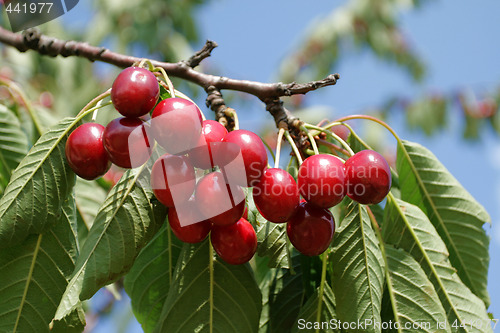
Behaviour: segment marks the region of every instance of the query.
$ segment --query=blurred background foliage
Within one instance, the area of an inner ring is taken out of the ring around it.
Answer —
[[[367,53],[400,70],[418,85],[424,81],[429,71],[424,61],[401,27],[401,13],[432,5],[434,1],[400,0],[351,0],[332,6],[330,13],[318,13],[318,19],[312,21],[305,32],[295,40],[293,50],[284,54],[280,65],[273,74],[275,80],[303,82],[320,79],[333,72],[342,61],[361,53]],[[69,23],[67,16],[38,27],[43,33],[60,39],[84,41],[94,45],[100,45],[121,53],[173,62],[188,58],[196,48],[203,44],[203,33],[195,18],[212,1],[202,0],[82,0],[75,9],[78,19]],[[33,143],[39,135],[24,109],[31,107],[45,129],[62,117],[76,114],[89,100],[110,87],[113,80],[120,69],[104,64],[95,64],[83,59],[73,57],[63,60],[40,55],[34,52],[20,53],[15,49],[0,45],[0,80],[16,82],[26,94],[26,100],[0,86],[0,99],[25,119],[25,127],[29,142]],[[500,116],[498,112],[500,101],[500,87],[492,87],[487,91],[479,91],[468,88],[457,87],[454,91],[424,91],[418,96],[392,96],[379,105],[370,105],[364,112],[389,121],[393,114],[404,114],[408,129],[422,132],[431,136],[445,129],[450,121],[450,114],[459,114],[463,119],[462,137],[471,141],[479,138],[486,126],[500,134]],[[285,99],[286,105],[300,117],[311,122],[331,117],[333,113],[329,108],[308,105],[306,95]],[[115,299],[110,290],[97,294],[94,306],[88,309],[89,331],[98,316],[111,311]],[[261,119],[260,135],[273,146],[276,130],[270,117],[266,117],[263,105],[258,104],[263,113],[249,115],[242,111],[240,117],[244,120],[250,117]],[[380,151],[384,151],[383,132],[379,127],[364,128],[366,140]],[[202,88],[174,79],[177,88],[195,97],[200,106],[204,104],[205,95]],[[205,61],[198,69],[210,73],[230,76],[221,64]],[[239,106],[261,102],[237,93]],[[118,115],[110,112],[99,112],[99,121],[105,123]],[[3,10],[0,20],[2,26],[8,28],[9,24]],[[230,102],[234,99],[235,93],[223,92]],[[85,218],[92,211],[80,213],[80,218]],[[373,78],[373,84],[377,85],[377,78]],[[120,282],[114,287],[121,289]]]

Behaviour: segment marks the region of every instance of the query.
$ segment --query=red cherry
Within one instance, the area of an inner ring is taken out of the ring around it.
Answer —
[[[219,166],[230,180],[236,182],[242,186],[254,186],[261,177],[267,165],[268,159],[266,149],[260,137],[254,133],[247,130],[235,130],[227,134],[224,138],[220,149],[217,150],[216,158]],[[241,152],[246,178],[246,183],[242,175],[243,171],[235,163],[235,166],[227,165],[233,162]]]
[[[345,163],[346,181],[346,188],[347,194],[351,199],[363,204],[375,204],[381,202],[390,191],[392,179],[389,165],[383,156],[376,152],[371,150],[363,150],[350,157]]]
[[[188,243],[198,243],[205,239],[211,230],[212,223],[208,220],[203,220],[196,207],[194,200],[189,200],[186,204],[176,207],[170,208],[168,214],[168,221],[173,233],[182,241]]]
[[[165,154],[158,158],[153,165],[151,172],[151,185],[153,192],[158,200],[167,207],[173,207],[185,203],[192,195],[196,185],[196,179],[194,169],[187,157]]]
[[[196,147],[201,134],[202,120],[201,114],[197,106],[193,103],[185,99],[179,98],[169,98],[160,102],[155,108],[152,114],[152,128],[154,137],[158,143],[170,154],[184,154],[191,149]]]
[[[108,124],[104,132],[103,139],[104,146],[111,161],[118,166],[125,168],[134,168],[142,165],[151,157],[153,143],[151,139],[150,130],[148,126],[141,119],[137,118],[122,117],[113,120]]]
[[[301,166],[300,166],[297,179],[300,193],[308,202],[322,208],[329,208],[334,206],[344,199],[345,193],[344,185],[345,179],[344,164],[337,158],[332,155],[322,154],[311,156],[305,159]]]
[[[105,174],[110,167],[111,163],[104,148],[102,139],[104,130],[104,126],[94,123],[86,123],[76,128],[69,136],[65,148],[65,154],[69,165],[76,174],[82,178],[89,180],[97,179]]]
[[[227,184],[222,173],[218,172],[213,172],[206,175],[198,181],[196,186],[195,199],[202,215],[216,225],[228,225],[236,223],[242,217],[245,206],[245,194],[243,190],[240,186],[232,184]]]
[[[260,181],[253,189],[253,197],[257,208],[263,217],[269,221],[277,223],[284,223],[292,216],[299,204],[300,198],[298,187],[293,177],[287,171],[277,168],[266,169]]]
[[[226,226],[221,226],[213,225],[210,237],[212,245],[216,253],[226,262],[233,265],[239,265],[247,262],[255,255],[257,248],[257,236],[251,224],[245,219],[242,218],[234,224]]]
[[[212,152],[216,145],[222,141],[224,137],[228,132],[224,126],[218,122],[213,120],[204,120],[202,124],[202,133],[200,137],[198,142],[197,147],[190,150],[189,155],[190,159],[194,166],[203,169],[210,169],[214,167],[214,158]]]
[[[287,234],[293,246],[301,253],[308,256],[314,256],[323,253],[329,246],[335,231],[335,223],[334,218],[329,210],[312,205],[306,202],[300,204],[292,218],[288,221],[287,228]]]
[[[130,67],[123,70],[117,77],[112,85],[111,96],[112,102],[114,106],[123,116],[130,117],[138,117],[144,115],[153,109],[159,97],[159,85],[157,80],[153,73],[143,68],[135,67]]]

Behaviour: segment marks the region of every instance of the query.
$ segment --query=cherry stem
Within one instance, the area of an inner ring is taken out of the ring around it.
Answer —
[[[101,108],[103,100],[101,100],[96,103],[96,107],[94,108],[96,108],[92,115],[92,121],[96,121],[99,109]]]
[[[342,148],[328,141],[321,139],[317,139],[318,143],[327,147],[335,151],[343,154],[348,156],[349,154],[349,152]]]
[[[95,113],[99,109],[112,104],[112,102],[110,101],[103,104],[100,104],[93,107],[82,112],[82,110],[76,117],[77,120],[78,118],[78,121],[82,119],[86,116],[91,113]]]
[[[224,112],[227,117],[232,117],[234,122],[234,130],[238,130],[239,128],[239,121],[237,113],[233,108],[227,107]]]
[[[289,142],[296,156],[298,161],[300,166],[303,162],[300,152],[293,139],[288,131],[285,131],[284,134],[285,136]]]
[[[287,166],[287,167],[286,171],[290,173],[290,170],[292,166],[292,162],[296,159],[294,158],[296,157],[292,156],[291,157]]]
[[[299,127],[301,128],[300,129],[306,133],[311,143],[311,145],[313,149],[315,155],[318,155],[319,153],[318,147],[316,141],[313,136],[307,128],[303,125]]]
[[[373,150],[361,137],[357,134],[349,124],[345,123],[342,124],[349,129],[351,133],[356,139],[357,140],[364,146],[368,149]]]
[[[360,119],[364,119],[372,121],[377,123],[381,125],[387,129],[394,137],[398,142],[399,143],[401,143],[401,140],[394,130],[386,123],[383,121],[375,117],[367,115],[350,115],[336,120],[336,122],[344,122],[348,120]]]
[[[82,113],[89,114],[85,111],[87,111],[90,109],[100,101],[109,96],[110,96],[111,92],[111,88],[109,89],[97,96],[88,103],[77,115],[78,118]],[[104,106],[111,104],[111,102],[101,105]]]
[[[370,218],[374,227],[376,227],[376,229],[380,231],[380,227],[376,220],[375,216],[369,206],[366,206],[367,211]]]
[[[274,162],[276,159],[276,157],[273,150],[265,140],[262,140],[262,142],[263,142],[267,149],[270,153],[273,159]]]
[[[280,154],[283,136],[285,131],[285,129],[281,127],[279,130],[278,134],[276,150],[276,156],[275,161],[274,168],[279,168]]]
[[[175,90],[173,85],[165,70],[161,67],[158,67],[154,69],[154,71],[158,71],[162,73],[164,79],[167,84],[169,93],[170,93],[171,97],[176,97],[176,90]]]
[[[303,125],[307,128],[309,128],[314,129],[324,133],[328,136],[334,139],[340,143],[349,153],[350,156],[354,155],[354,153],[350,146],[341,138],[336,134],[332,132],[327,129],[306,123],[306,124]]]
[[[16,93],[18,98],[20,99],[32,120],[39,135],[42,135],[44,132],[44,127],[39,120],[37,115],[30,102],[18,85],[14,82],[9,80],[5,80],[0,78],[0,85],[3,85],[7,87],[11,95],[15,100],[15,96],[12,91]]]
[[[323,300],[324,290],[324,286],[326,282],[326,272],[328,257],[328,252],[327,250],[324,254],[323,252],[322,265],[321,278],[319,291],[318,300],[318,304],[316,318],[316,322],[320,322],[321,316],[321,311]],[[315,332],[319,332],[319,328],[315,330],[317,331]]]
[[[132,66],[136,65],[137,63],[137,67],[139,67],[144,68],[144,64],[147,64],[148,66],[147,70],[154,71],[154,67],[151,61],[150,60],[145,58],[146,59],[142,59],[140,62],[132,64]]]

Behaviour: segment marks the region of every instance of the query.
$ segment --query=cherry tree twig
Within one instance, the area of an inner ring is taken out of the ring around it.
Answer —
[[[171,76],[183,79],[194,83],[205,89],[209,95],[216,93],[219,104],[215,107],[211,106],[221,116],[225,109],[220,90],[232,90],[247,93],[255,96],[266,104],[266,109],[271,112],[279,128],[280,123],[285,123],[289,126],[297,126],[296,118],[292,117],[288,111],[282,107],[275,107],[281,103],[280,97],[302,94],[327,86],[335,85],[340,76],[336,74],[331,74],[321,80],[301,84],[297,83],[265,83],[253,81],[236,79],[199,72],[193,69],[204,59],[210,56],[212,51],[218,45],[212,41],[207,41],[204,47],[187,60],[174,63],[155,61],[150,62],[156,67],[161,67]],[[32,50],[44,55],[68,57],[73,56],[85,58],[91,61],[98,61],[108,63],[120,67],[127,67],[141,60],[141,58],[116,53],[102,47],[96,47],[84,42],[62,40],[41,34],[37,29],[29,29],[21,33],[15,33],[0,27],[0,43],[11,46],[22,52]]]

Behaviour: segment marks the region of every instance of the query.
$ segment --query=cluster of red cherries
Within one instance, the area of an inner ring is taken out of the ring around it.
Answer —
[[[294,247],[303,254],[311,256],[322,254],[331,243],[335,229],[335,221],[329,209],[342,201],[345,195],[362,204],[375,204],[384,199],[390,189],[391,183],[390,169],[385,159],[375,151],[365,150],[357,153],[344,162],[333,155],[321,154],[308,157],[299,167],[297,181],[286,171],[278,168],[268,168],[267,152],[261,138],[248,130],[235,130],[228,133],[225,127],[216,121],[204,120],[197,105],[185,98],[171,97],[158,102],[160,92],[157,77],[148,70],[138,67],[131,67],[122,71],[114,81],[111,92],[111,100],[116,109],[123,117],[115,119],[105,127],[95,123],[84,123],[71,133],[66,144],[67,161],[76,174],[88,181],[103,176],[113,164],[125,168],[134,168],[144,164],[151,157],[155,142],[167,152],[153,163],[150,181],[153,192],[159,202],[169,207],[168,220],[172,231],[181,241],[191,243],[202,242],[209,234],[214,251],[228,264],[240,264],[250,261],[257,249],[257,238],[254,228],[248,221],[244,187],[251,187],[255,205],[262,216],[270,222],[287,224],[287,234]]]

